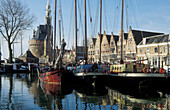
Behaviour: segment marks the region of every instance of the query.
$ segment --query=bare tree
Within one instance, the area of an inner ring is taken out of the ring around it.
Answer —
[[[35,19],[35,17],[34,16],[29,14],[29,9],[19,0],[0,0],[0,32],[1,34],[5,39],[8,43],[9,57],[9,61],[11,64],[12,60],[12,50],[11,46],[16,38],[19,32],[27,29],[31,27]]]

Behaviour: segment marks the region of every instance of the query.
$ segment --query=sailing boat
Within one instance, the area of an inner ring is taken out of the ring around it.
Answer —
[[[50,67],[41,67],[37,69],[38,73],[38,74],[40,81],[48,83],[56,84],[61,85],[61,83],[62,77],[67,76],[62,74],[66,73],[68,72],[63,68],[62,67],[62,62],[61,62],[63,57],[64,51],[65,45],[66,47],[66,41],[65,43],[64,38],[61,42],[60,51],[58,58],[56,59],[54,64]],[[56,17],[56,0],[55,1],[55,19]],[[56,21],[55,23],[55,30],[56,28]],[[54,37],[57,38],[55,37],[56,35],[56,33],[55,35]],[[48,2],[49,4],[49,1]],[[55,57],[55,54],[54,55]]]
[[[109,84],[111,86],[117,86],[124,87],[135,86],[139,87],[146,86],[151,86],[160,87],[164,86],[166,87],[170,82],[169,74],[164,72],[164,69],[162,68],[161,67],[159,73],[154,73],[154,72],[149,70],[150,68],[150,64],[138,64],[138,61],[135,61],[131,63],[124,63],[123,58],[123,23],[123,4],[124,0],[122,0],[122,4],[121,25],[121,57],[120,64],[111,65],[110,68],[109,77],[110,75]],[[118,84],[120,85],[116,85],[116,83]]]
[[[84,17],[85,21],[85,64],[78,66],[75,67],[73,71],[73,72],[75,76],[81,83],[78,84],[89,84],[95,86],[93,87],[100,86],[104,85],[105,79],[106,79],[105,76],[107,76],[107,72],[109,69],[109,67],[105,67],[100,64],[95,63],[93,64],[88,64],[87,61],[87,36],[86,32],[87,34],[86,23],[86,0],[84,2],[84,9],[85,19]],[[77,30],[76,13],[76,0],[75,1],[75,30]],[[77,31],[75,31],[76,41],[76,48],[77,48],[77,35]],[[100,37],[101,35],[101,27],[100,29]],[[100,6],[102,2],[101,1],[103,0],[100,0]],[[75,53],[77,54],[77,49],[76,49],[75,48],[76,52]],[[101,13],[101,7],[100,9],[100,15]],[[100,23],[100,28],[101,26],[101,22]],[[77,63],[77,59],[76,57],[76,61]],[[99,20],[101,21],[101,19]],[[100,41],[101,42],[101,38]],[[99,44],[101,45],[101,43]]]

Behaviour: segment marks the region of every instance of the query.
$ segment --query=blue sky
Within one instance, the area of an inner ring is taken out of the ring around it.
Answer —
[[[157,32],[170,33],[170,0],[127,0],[127,11],[124,12],[128,14],[124,14],[124,31],[126,32],[128,31],[127,27],[132,26],[132,29]],[[105,30],[108,35],[112,32],[115,34],[118,34],[120,29],[120,8],[121,0],[103,0],[102,27],[102,34]],[[29,38],[32,38],[32,33],[34,28],[36,31],[36,27],[40,24],[44,24],[45,22],[45,12],[47,1],[48,0],[21,0],[29,9],[30,7],[30,12],[35,15],[36,19],[35,23],[34,23],[32,28],[28,31],[24,32],[23,37],[24,35],[24,44],[23,48],[24,52],[29,48],[29,46],[28,42]],[[74,43],[74,0],[61,0],[61,7],[63,20],[64,32],[64,37],[67,43],[67,48],[71,48]],[[98,32],[99,32],[99,15],[97,14],[99,5],[99,0],[87,0],[87,36],[89,40],[91,36],[96,37]],[[77,6],[78,14],[78,21],[77,19],[78,27],[78,45],[82,45],[82,42],[84,34],[84,13],[83,6],[84,0],[77,0],[79,5]],[[52,13],[51,12],[52,18],[53,16],[52,21],[54,21],[54,0],[50,0],[50,2]],[[15,49],[15,56],[21,55],[20,54],[20,48],[16,48],[18,49]],[[4,50],[2,51],[5,57],[6,55],[7,57],[8,52],[3,52]],[[20,47],[20,44],[16,44],[16,47]],[[92,18],[92,22],[90,22],[90,15]],[[57,15],[58,13],[58,7],[57,9]],[[58,28],[58,22],[57,24],[57,30]],[[57,32],[57,37],[58,35],[58,30]],[[58,16],[57,19],[58,21]],[[80,19],[81,16],[81,21]]]

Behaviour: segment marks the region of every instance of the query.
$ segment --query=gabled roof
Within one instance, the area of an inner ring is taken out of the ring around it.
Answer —
[[[95,45],[97,38],[92,38],[93,44]]]
[[[119,36],[117,35],[113,35],[113,38],[115,41],[116,46],[119,39]]]
[[[106,35],[109,45],[110,44],[111,36],[112,35]]]
[[[127,39],[128,37],[128,33],[124,33],[124,39]]]
[[[138,30],[132,30],[132,32],[137,46],[142,40],[142,38],[144,38],[152,36],[164,34],[165,33],[151,32]]]
[[[20,58],[38,58],[36,57],[32,54],[30,50],[27,50],[25,54],[19,57]]]

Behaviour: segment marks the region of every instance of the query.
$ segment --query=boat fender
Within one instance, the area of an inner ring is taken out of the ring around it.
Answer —
[[[160,68],[159,72],[162,73],[164,73],[164,69],[162,68]]]
[[[143,72],[146,73],[150,72],[149,71],[149,69],[145,67],[144,69],[143,67]]]

